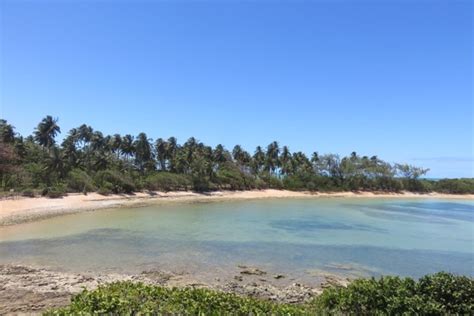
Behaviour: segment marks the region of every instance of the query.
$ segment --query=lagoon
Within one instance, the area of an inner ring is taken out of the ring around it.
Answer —
[[[68,271],[107,271],[135,273],[154,268],[180,270],[196,273],[218,273],[239,265],[256,266],[281,273],[302,277],[322,273],[329,273],[349,277],[376,276],[384,274],[417,277],[442,270],[473,276],[474,256],[473,244],[474,202],[469,200],[378,198],[315,198],[311,199],[274,199],[195,203],[164,203],[135,208],[122,208],[72,214],[11,226],[0,227],[0,264],[20,264],[45,266]]]

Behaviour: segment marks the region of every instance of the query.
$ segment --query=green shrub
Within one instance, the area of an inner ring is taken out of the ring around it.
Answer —
[[[22,191],[21,194],[24,197],[35,197],[35,192],[32,190],[26,189]]]
[[[215,181],[219,188],[223,189],[236,190],[240,190],[251,189],[255,187],[254,181],[252,177],[246,176],[243,172],[239,170],[239,168],[231,164],[228,164],[222,168],[218,170]]]
[[[465,178],[463,179],[444,179],[437,181],[433,181],[433,187],[435,191],[443,193],[466,194],[474,194],[474,179],[469,179]]]
[[[391,315],[410,314],[433,315],[456,314],[474,314],[474,281],[468,277],[452,275],[444,272],[435,274],[425,276],[417,282],[410,278],[403,278],[390,276],[386,277],[354,280],[348,287],[337,287],[326,289],[312,304],[316,310],[332,313],[341,314],[374,315],[378,314]]]
[[[402,179],[401,181],[403,185],[403,189],[408,191],[415,192],[424,193],[432,191],[432,186],[431,181],[422,179]]]
[[[275,176],[268,174],[264,174],[260,176],[261,180],[262,180],[266,183],[268,188],[275,189],[283,189],[283,183],[280,179]]]
[[[418,292],[426,301],[435,302],[440,309],[449,313],[465,314],[465,315],[474,313],[474,281],[470,278],[463,276],[454,276],[448,273],[440,272],[440,273],[425,276],[419,279],[417,287]]]
[[[66,192],[63,185],[56,185],[58,186],[51,187],[47,187],[42,190],[42,196],[44,196],[50,198],[61,198],[66,195]]]
[[[128,175],[120,173],[119,171],[113,170],[98,171],[95,177],[95,181],[99,189],[105,189],[109,190],[114,193],[131,193],[136,190],[133,180]]]
[[[303,315],[307,314],[304,305],[279,304],[236,295],[230,293],[218,292],[205,289],[192,289],[188,288],[178,289],[172,289],[156,286],[145,285],[141,283],[123,282],[118,282],[100,287],[92,292],[86,290],[72,298],[71,304],[67,307],[47,312],[44,315],[98,314],[121,315],[149,314],[166,315]]]
[[[191,186],[191,181],[188,176],[181,174],[172,173],[168,172],[157,172],[147,177],[144,185],[146,189],[154,191],[163,191],[165,192],[170,191],[187,190],[187,188]]]
[[[267,189],[268,188],[268,184],[262,179],[260,178],[256,178],[254,182],[255,184],[255,188],[261,190]]]
[[[97,192],[98,194],[106,196],[111,194],[113,193],[111,189],[104,187],[102,187],[97,190]]]
[[[44,166],[39,163],[28,163],[24,165],[24,169],[25,177],[29,179],[29,185],[34,188],[39,188],[45,185],[49,185],[48,181],[49,179],[48,178],[49,174]]]
[[[197,175],[193,175],[192,178],[192,186],[195,191],[200,192],[204,192],[213,190],[215,187],[211,182],[208,176]]]
[[[469,315],[474,314],[474,281],[467,277],[453,275],[448,273],[441,272],[436,274],[424,276],[418,282],[410,278],[388,277],[355,280],[347,287],[336,287],[325,289],[322,294],[309,303],[303,304],[283,304],[235,295],[230,293],[212,291],[207,289],[173,288],[174,289],[129,282],[117,282],[102,286],[92,291],[85,290],[81,293],[73,297],[69,306],[46,312],[45,315],[98,314],[121,315],[141,314],[218,315],[358,315],[440,315],[450,314]]]
[[[374,179],[373,178],[374,186],[372,187],[368,187],[365,189],[372,189],[384,191],[394,192],[398,192],[402,190],[403,186],[402,182],[398,179],[390,177],[379,177]],[[425,187],[425,191],[429,189]]]
[[[283,179],[283,187],[288,190],[293,190],[295,191],[308,189],[306,187],[306,184],[299,176],[295,175],[289,175]]]
[[[71,171],[70,171],[67,178],[67,185],[68,189],[73,191],[74,192],[91,192],[96,190],[93,180],[85,171],[79,169],[75,169]]]

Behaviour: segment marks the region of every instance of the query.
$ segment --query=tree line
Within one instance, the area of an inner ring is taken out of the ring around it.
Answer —
[[[281,146],[275,141],[264,147],[258,146],[252,154],[238,145],[229,150],[220,144],[214,147],[208,146],[192,137],[180,145],[175,137],[153,140],[143,132],[136,136],[115,134],[107,135],[85,124],[70,130],[59,145],[55,139],[61,131],[58,120],[48,115],[39,122],[32,135],[24,137],[15,132],[15,128],[4,119],[0,119],[0,162],[1,190],[21,192],[25,195],[33,195],[37,192],[54,197],[69,192],[129,193],[142,190],[185,190],[206,191],[222,189],[233,190],[263,189],[268,188],[317,191],[381,191],[396,192],[404,190],[419,192],[474,193],[474,179],[445,179],[438,181],[422,179],[429,169],[403,164],[391,164],[375,156],[361,156],[354,152],[344,158],[334,154],[321,155],[316,152],[309,156],[302,152],[291,152],[288,146]]]

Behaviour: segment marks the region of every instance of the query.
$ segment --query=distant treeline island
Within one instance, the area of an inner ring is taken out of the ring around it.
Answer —
[[[60,145],[54,140],[61,131],[58,120],[47,115],[38,125],[32,135],[24,137],[15,132],[15,128],[4,119],[0,119],[0,166],[1,188],[3,192],[20,192],[27,197],[40,193],[54,198],[68,192],[128,193],[144,190],[162,191],[183,190],[205,191],[218,190],[280,189],[314,191],[374,191],[397,192],[402,191],[421,192],[436,192],[462,194],[474,194],[474,179],[448,179],[434,180],[422,179],[429,169],[399,163],[391,164],[375,156],[359,156],[355,151],[345,158],[335,154],[320,155],[316,151],[309,157],[303,152],[291,152],[288,146],[281,146],[275,141],[264,147],[258,146],[252,154],[237,145],[230,151],[220,144],[213,148],[192,137],[180,145],[175,137],[152,140],[143,132],[136,136],[115,134],[107,136],[85,124],[70,130]]]

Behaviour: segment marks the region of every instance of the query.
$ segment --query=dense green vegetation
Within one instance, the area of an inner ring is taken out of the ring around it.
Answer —
[[[464,276],[457,276],[443,272],[427,275],[416,281],[410,278],[388,277],[355,280],[346,288],[338,287],[326,289],[313,303],[317,310],[340,314],[351,314],[360,315],[367,314],[400,315],[404,314],[415,315],[445,315],[449,314],[470,315],[474,314],[474,280]]]
[[[283,304],[202,289],[172,289],[129,282],[119,282],[102,286],[92,291],[85,290],[73,298],[69,306],[47,312],[46,315],[105,314],[123,315],[140,314],[216,315],[321,315],[333,314],[354,315],[442,315],[449,314],[472,315],[474,311],[474,281],[469,278],[441,272],[433,275],[424,276],[418,281],[409,278],[389,277],[356,280],[347,287],[336,287],[327,289],[312,301],[305,304]]]
[[[103,194],[116,193],[129,193],[141,190],[189,190],[204,191],[220,189],[239,190],[273,188],[295,190],[330,191],[353,190],[392,191],[407,190],[417,192],[474,193],[474,179],[448,179],[437,181],[422,179],[428,170],[404,164],[391,164],[376,157],[360,156],[354,152],[345,158],[333,154],[321,155],[315,152],[309,157],[302,152],[291,152],[287,146],[280,147],[276,141],[264,148],[258,146],[252,155],[237,144],[230,152],[220,144],[213,148],[202,143],[192,137],[180,146],[175,138],[151,140],[144,132],[134,137],[130,135],[105,135],[89,126],[82,125],[69,131],[60,145],[55,140],[61,130],[56,119],[48,115],[38,125],[33,134],[25,138],[15,132],[14,127],[4,120],[0,120],[0,191],[7,192],[13,190],[29,197],[39,193],[52,197],[57,197],[66,192],[84,192],[97,191]]]

